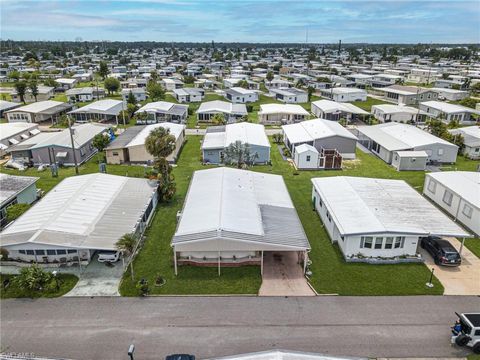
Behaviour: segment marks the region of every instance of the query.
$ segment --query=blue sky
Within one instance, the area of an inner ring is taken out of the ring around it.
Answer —
[[[407,1],[401,0],[364,1],[360,0],[340,1],[277,1],[263,0],[251,1],[229,0],[212,1],[206,0],[133,0],[129,1],[75,0],[40,1],[0,0],[1,10],[1,39],[30,40],[74,40],[79,37],[85,40],[139,41],[144,40],[161,41],[226,42],[304,42],[307,27],[310,43],[349,42],[394,43],[440,42],[445,43],[480,43],[480,1],[434,0]]]

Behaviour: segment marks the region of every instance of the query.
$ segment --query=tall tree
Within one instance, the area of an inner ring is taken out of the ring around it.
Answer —
[[[225,157],[222,161],[228,164],[233,164],[237,166],[237,168],[241,168],[245,165],[253,165],[254,161],[258,158],[258,153],[252,153],[249,143],[243,143],[240,141],[236,141],[228,146],[225,150]]]
[[[135,250],[135,247],[137,243],[137,237],[132,233],[126,233],[116,242],[115,246],[118,251],[122,252],[123,256],[132,256]],[[131,259],[129,264],[130,264],[132,282],[134,280],[133,259]]]
[[[35,102],[37,101],[37,97],[39,93],[38,84],[36,79],[32,78],[30,81],[28,86],[31,92],[31,93],[35,100]]]
[[[104,79],[106,78],[109,72],[108,66],[106,62],[102,61],[101,61],[99,65],[99,67],[98,74]]]
[[[145,141],[145,146],[147,150],[154,158],[154,167],[158,174],[157,178],[159,182],[158,189],[160,201],[166,202],[171,200],[175,194],[176,190],[176,186],[172,172],[172,168],[166,158],[175,150],[175,137],[171,135],[169,130],[162,127],[160,127],[151,131]]]
[[[127,98],[127,104],[137,105],[135,104],[137,104],[137,100],[135,96],[132,91],[130,91]]]
[[[26,81],[22,80],[19,80],[15,82],[14,87],[20,99],[24,104],[25,102],[25,96],[27,89],[27,85]]]
[[[165,91],[161,85],[151,80],[151,81],[148,82],[147,87],[147,92],[149,96],[153,101],[157,101],[162,100],[165,98]]]
[[[270,82],[273,80],[274,76],[273,72],[272,71],[268,71],[268,73],[266,75],[266,80]]]
[[[110,141],[110,138],[108,134],[101,133],[96,135],[92,138],[92,143],[93,147],[97,149],[97,157],[100,163],[100,155],[108,145]]]
[[[106,78],[104,82],[104,85],[108,92],[110,94],[114,92],[117,92],[120,88],[120,83],[118,79],[111,77],[107,78]]]

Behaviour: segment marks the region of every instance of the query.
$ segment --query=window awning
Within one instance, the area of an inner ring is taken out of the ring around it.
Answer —
[[[12,138],[7,141],[11,142],[9,143],[15,145],[19,143],[19,141],[13,138]]]
[[[20,134],[21,138],[25,140],[29,138],[30,137],[26,134],[21,134],[21,136]]]
[[[33,135],[39,134],[40,132],[40,130],[36,129],[32,129],[31,131],[30,129],[30,134]]]
[[[56,154],[56,158],[66,158],[68,154],[67,152],[59,152]]]

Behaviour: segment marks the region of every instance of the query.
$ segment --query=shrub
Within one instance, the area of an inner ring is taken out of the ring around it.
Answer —
[[[10,222],[15,220],[28,210],[31,206],[30,204],[16,204],[9,206],[7,209],[7,222]]]

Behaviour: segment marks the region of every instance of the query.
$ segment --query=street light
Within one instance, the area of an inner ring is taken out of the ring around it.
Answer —
[[[427,281],[426,285],[428,288],[433,288],[434,286],[432,282],[433,278],[434,268],[432,268],[431,271],[430,278],[428,282]]]
[[[133,355],[135,350],[135,346],[136,345],[132,344],[129,346],[128,353],[128,354],[130,358],[130,360],[134,360],[134,359]]]

